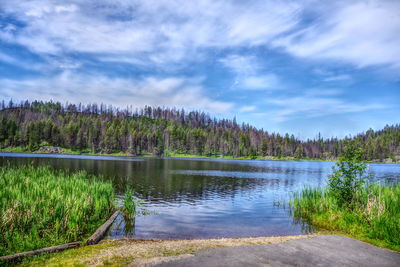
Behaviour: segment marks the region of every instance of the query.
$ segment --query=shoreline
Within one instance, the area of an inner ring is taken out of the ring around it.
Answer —
[[[238,157],[217,155],[211,156],[197,155],[193,154],[173,153],[168,154],[170,155],[159,156],[152,154],[135,155],[127,153],[122,152],[108,153],[95,153],[80,151],[76,151],[71,149],[61,148],[57,148],[60,152],[47,151],[44,149],[42,150],[30,151],[20,147],[14,147],[10,148],[6,148],[0,149],[0,153],[13,153],[34,154],[65,155],[73,155],[94,156],[117,157],[145,158],[160,158],[183,159],[217,159],[240,160],[248,160],[271,161],[320,161],[333,162],[338,159],[330,159],[308,158],[279,157],[264,156],[246,157]],[[400,162],[391,162],[385,161],[371,160],[362,162],[366,163],[393,164],[400,164]]]

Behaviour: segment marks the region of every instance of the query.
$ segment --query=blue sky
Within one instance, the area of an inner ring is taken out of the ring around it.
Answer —
[[[153,105],[202,110],[218,117],[236,118],[240,122],[246,122],[269,131],[288,132],[300,138],[313,138],[320,132],[327,137],[354,134],[371,128],[378,129],[388,124],[399,123],[400,103],[400,1],[312,1],[283,1],[153,0],[138,1],[110,0],[93,1],[85,0],[62,1],[50,0],[26,0],[16,1],[0,0],[0,99],[16,101],[30,99],[109,104],[123,107]]]

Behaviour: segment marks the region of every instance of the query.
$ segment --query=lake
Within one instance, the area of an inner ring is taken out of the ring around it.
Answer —
[[[132,237],[146,239],[195,238],[274,236],[304,234],[313,230],[308,226],[294,221],[289,212],[288,203],[291,193],[299,190],[306,186],[324,186],[334,163],[319,161],[268,161],[246,160],[152,158],[38,154],[9,153],[0,153],[0,165],[17,165],[22,164],[49,165],[57,169],[82,170],[111,179],[119,198],[121,198],[126,187],[135,188],[137,198],[143,200],[140,210],[146,210],[149,215],[139,214],[132,225],[126,225],[122,217],[118,217],[107,234],[107,238]],[[374,180],[384,183],[396,183],[400,181],[400,164],[369,164],[370,172],[375,174]]]

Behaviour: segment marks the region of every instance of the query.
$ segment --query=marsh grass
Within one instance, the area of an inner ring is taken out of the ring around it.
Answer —
[[[62,171],[56,171],[48,167],[18,166],[20,167],[0,167],[0,255],[4,255],[56,245],[74,241],[82,241],[96,230],[108,217],[114,209],[114,192],[111,183],[99,180],[89,175],[85,172],[78,172],[70,174]]]
[[[343,208],[329,189],[313,188],[308,187],[299,192],[294,194],[290,204],[292,213],[295,218],[305,221],[320,228],[325,229],[342,232],[354,237],[373,243],[380,246],[400,251],[400,184],[393,186],[384,186],[376,184],[370,184],[363,187],[356,191],[354,198],[354,203],[351,209]]]
[[[127,218],[131,219],[136,215],[136,211],[137,205],[136,201],[134,198],[134,192],[131,190],[129,189],[125,192],[123,204],[122,211],[126,219]]]

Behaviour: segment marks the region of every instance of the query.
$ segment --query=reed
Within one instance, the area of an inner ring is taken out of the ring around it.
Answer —
[[[360,239],[385,247],[400,251],[400,184],[393,186],[384,186],[376,184],[371,184],[364,186],[355,192],[354,204],[351,209],[341,207],[334,194],[327,189],[315,188],[305,188],[300,192],[294,194],[290,204],[292,213],[296,219],[300,219],[320,228],[325,229],[343,232]]]
[[[125,193],[124,199],[123,206],[121,209],[125,217],[131,219],[136,215],[136,211],[137,205],[136,201],[134,198],[134,193],[132,190],[128,189]]]
[[[42,167],[21,166],[17,167],[0,167],[0,255],[3,255],[61,244],[74,241],[82,241],[91,234],[107,219],[114,209],[114,192],[111,183],[100,180],[82,171],[74,173],[53,170],[49,167]]]

